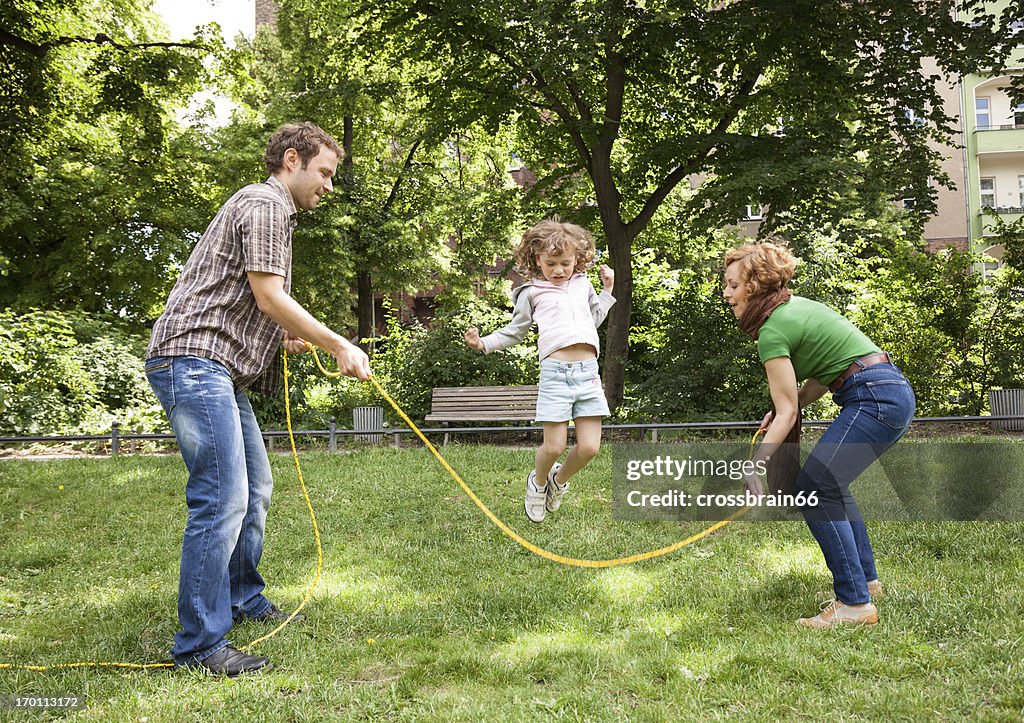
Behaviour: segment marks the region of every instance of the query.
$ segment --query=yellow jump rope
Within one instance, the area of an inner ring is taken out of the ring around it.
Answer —
[[[375,378],[371,376],[369,380],[400,417],[432,453],[473,502],[502,533],[529,551],[543,558],[563,565],[587,568],[609,568],[656,558],[681,549],[709,535],[750,511],[751,507],[744,507],[728,517],[685,539],[661,548],[620,558],[597,560],[582,559],[564,556],[544,549],[526,539],[513,530],[492,512],[478,497]],[[301,602],[288,618],[268,633],[239,648],[245,651],[275,636],[301,611],[311,598],[321,578],[323,563],[322,543],[316,518],[300,465],[292,427],[290,410],[288,354],[283,352],[286,423],[294,464],[310,518],[317,549],[317,563],[314,579]],[[75,668],[119,668],[142,669],[173,667],[173,663],[75,662],[47,666],[0,663],[0,669],[12,669],[38,671]],[[341,377],[341,372],[327,370],[323,365],[315,348],[307,343],[320,372],[329,377]],[[759,428],[751,442],[752,451],[758,437],[764,430]]]

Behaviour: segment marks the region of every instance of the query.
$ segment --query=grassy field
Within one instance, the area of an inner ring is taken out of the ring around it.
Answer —
[[[883,623],[873,630],[800,631],[794,619],[814,612],[831,582],[816,546],[801,522],[735,523],[680,552],[641,564],[598,571],[563,567],[536,557],[500,534],[425,450],[380,448],[339,454],[308,453],[301,457],[324,543],[324,570],[304,623],[290,626],[257,649],[276,663],[273,672],[230,680],[211,679],[193,671],[100,669],[0,670],[0,695],[84,696],[85,709],[48,715],[76,720],[220,721],[421,720],[689,720],[693,719],[918,720],[949,718],[1020,721],[1024,716],[1024,523],[872,523],[871,530],[887,597],[878,603]],[[174,632],[177,566],[184,515],[184,467],[177,456],[0,462],[0,663],[50,665],[80,661],[165,662]],[[591,558],[614,557],[666,545],[703,526],[617,521],[609,512],[607,453],[578,479],[561,512],[534,526],[522,516],[521,489],[531,450],[450,445],[444,452],[488,506],[531,541],[566,555]],[[313,581],[317,550],[291,459],[274,457],[276,483],[263,566],[270,598],[290,611]],[[235,629],[232,641],[242,645],[265,632],[252,622]],[[45,716],[0,710],[0,718],[35,720]]]

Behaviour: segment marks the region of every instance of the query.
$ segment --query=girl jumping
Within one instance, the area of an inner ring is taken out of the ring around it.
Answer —
[[[526,232],[514,255],[518,272],[531,280],[513,289],[514,315],[509,325],[481,338],[475,326],[464,333],[467,345],[486,354],[521,343],[535,322],[538,327],[540,374],[536,419],[544,424],[544,439],[535,456],[535,469],[528,474],[524,507],[528,519],[539,524],[549,512],[557,511],[569,486],[569,480],[596,456],[600,448],[602,417],[610,414],[598,369],[599,343],[597,329],[616,300],[612,295],[614,272],[603,264],[599,269],[603,290],[599,295],[583,271],[593,263],[596,253],[593,237],[583,228],[555,218],[540,222]],[[557,462],[566,448],[569,419],[575,420],[576,442],[562,464]]]

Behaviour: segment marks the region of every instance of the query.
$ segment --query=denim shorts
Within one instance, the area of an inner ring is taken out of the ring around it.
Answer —
[[[541,361],[539,387],[536,414],[536,422],[566,422],[577,417],[606,416],[610,415],[599,372],[598,360],[593,359],[572,362],[547,359]]]

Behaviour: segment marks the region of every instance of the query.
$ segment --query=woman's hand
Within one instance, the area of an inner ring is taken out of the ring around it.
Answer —
[[[770,426],[772,421],[774,418],[774,410],[769,410],[764,417],[761,422],[759,428],[760,431],[767,431]]]
[[[762,496],[764,493],[764,487],[759,475],[753,472],[747,472],[744,477],[744,489],[758,497]]]
[[[464,337],[465,342],[472,348],[483,353],[484,349],[484,346],[479,334],[477,327],[471,327],[465,332]]]

